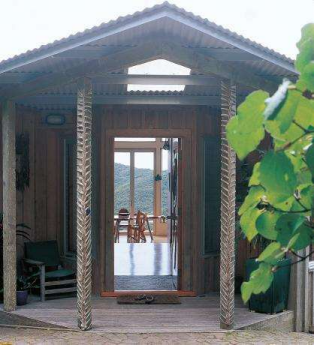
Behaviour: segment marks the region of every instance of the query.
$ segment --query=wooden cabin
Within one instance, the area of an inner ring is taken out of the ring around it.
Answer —
[[[170,222],[175,222],[177,253],[177,279],[176,293],[181,296],[197,296],[213,291],[220,291],[221,300],[220,319],[222,328],[231,328],[234,321],[234,281],[236,276],[244,278],[244,262],[251,254],[251,248],[245,240],[235,241],[236,159],[225,138],[225,125],[247,95],[258,88],[273,93],[284,77],[295,79],[296,73],[292,60],[276,52],[168,3],[164,4],[121,18],[0,62],[0,100],[2,107],[2,153],[1,168],[3,179],[1,206],[4,216],[4,308],[9,311],[15,309],[16,256],[20,257],[24,254],[16,248],[15,223],[25,223],[31,228],[30,234],[33,241],[57,240],[60,253],[67,267],[77,268],[79,315],[81,329],[90,329],[91,293],[103,296],[115,296],[114,273],[114,240],[115,214],[114,207],[115,152],[122,144],[121,138],[130,138],[123,150],[145,148],[145,141],[131,138],[151,138],[157,146],[154,169],[160,168],[160,153],[166,143],[178,143],[173,152],[177,154],[176,211],[169,200],[171,214],[165,214],[168,235]],[[159,73],[130,73],[130,67],[143,65],[157,60],[165,60],[188,69],[187,74]],[[160,193],[160,181],[154,180],[154,197],[159,199],[154,224],[156,229],[161,226]],[[147,89],[148,85],[162,85],[164,91]],[[146,87],[145,91],[129,91],[128,86]],[[147,150],[152,149],[152,142],[147,140]],[[173,161],[171,149],[167,160]],[[173,167],[170,162],[169,174],[173,174]],[[168,91],[179,86],[181,91]],[[15,169],[21,178],[16,180]]]

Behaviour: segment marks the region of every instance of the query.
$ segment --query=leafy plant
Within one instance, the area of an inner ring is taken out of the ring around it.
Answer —
[[[18,277],[17,278],[17,291],[25,291],[30,289],[34,284],[36,280],[37,279],[33,276],[27,277],[23,275],[22,275]]]
[[[306,260],[297,252],[314,242],[314,224],[312,220],[314,213],[314,24],[308,24],[302,30],[302,37],[298,44],[299,52],[295,65],[300,74],[298,81],[294,84],[285,78],[275,94],[271,96],[265,91],[257,91],[250,94],[237,110],[237,115],[230,120],[227,126],[227,139],[241,161],[245,159],[252,151],[256,150],[266,135],[271,135],[273,146],[264,153],[260,162],[256,163],[249,181],[249,192],[239,210],[241,228],[248,240],[253,241],[257,236],[261,236],[267,240],[271,241],[257,259],[260,263],[259,268],[252,273],[248,282],[243,283],[241,288],[243,301],[247,302],[252,295],[267,291],[273,280],[274,273],[278,268],[279,261],[283,259],[288,252],[293,254],[299,259],[295,262]]]
[[[3,285],[3,215],[4,214],[0,213],[0,293],[1,293]],[[31,241],[29,233],[30,227],[23,223],[20,223],[16,225],[16,234],[17,238],[19,237],[24,239],[22,240]]]

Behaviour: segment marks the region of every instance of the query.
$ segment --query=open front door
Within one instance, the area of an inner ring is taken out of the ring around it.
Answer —
[[[179,257],[179,238],[181,223],[181,184],[180,180],[181,172],[181,139],[170,139],[170,158],[171,162],[170,185],[170,209],[171,215],[167,218],[170,218],[170,243],[171,265],[171,269],[173,280],[174,287],[178,290],[179,288],[180,263],[178,259]]]

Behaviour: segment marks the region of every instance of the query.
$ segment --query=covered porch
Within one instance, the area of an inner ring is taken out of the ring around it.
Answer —
[[[200,297],[181,297],[181,305],[152,305],[148,306],[130,305],[128,306],[116,304],[116,298],[106,298],[94,297],[92,300],[93,318],[93,326],[92,331],[100,333],[165,333],[216,332],[220,330],[220,323],[217,317],[220,308],[219,303],[219,294],[212,293],[208,296]],[[27,317],[47,324],[39,324],[40,327],[49,327],[49,324],[59,327],[65,327],[71,329],[77,329],[77,317],[76,298],[65,298],[67,299],[51,300],[43,303],[35,300],[30,304],[22,308],[19,308],[12,314]],[[242,304],[240,296],[236,296],[234,313],[235,317],[234,329],[251,329],[276,330],[277,326],[282,330],[289,331],[293,331],[293,311],[288,311],[275,315],[262,314],[249,312],[246,307]]]
[[[235,246],[236,158],[226,140],[225,128],[228,121],[235,114],[237,105],[253,90],[262,89],[273,92],[283,76],[295,77],[295,71],[291,60],[196,17],[167,3],[153,8],[99,27],[21,57],[0,64],[0,101],[2,105],[3,202],[4,266],[4,310],[28,317],[69,327],[78,327],[83,330],[96,329],[107,332],[138,331],[187,331],[205,331],[249,327],[252,320],[256,323],[271,320],[274,316],[251,314],[235,296],[236,251]],[[128,137],[183,138],[183,197],[180,255],[180,287],[176,294],[195,296],[219,290],[219,294],[204,297],[182,298],[182,304],[177,306],[128,307],[116,305],[115,299],[92,297],[114,295],[113,204],[113,148],[115,136]],[[16,276],[17,246],[15,226],[20,220],[31,223],[33,240],[55,239],[66,264],[77,270],[77,298],[32,303],[16,311]],[[76,198],[75,229],[76,249],[72,257],[68,251],[68,238],[65,234],[65,217],[63,207],[64,185],[62,180],[64,144],[69,137],[75,144],[75,190]],[[30,185],[22,192],[16,190],[15,170],[16,166],[15,135],[19,132],[28,132],[32,143],[30,153]],[[190,69],[190,75],[131,75],[127,72],[130,67],[160,59],[169,61]],[[184,91],[133,92],[126,89],[130,84],[141,85],[183,86]],[[49,123],[50,116],[65,122]],[[242,258],[242,274],[244,255],[239,251],[236,256]]]

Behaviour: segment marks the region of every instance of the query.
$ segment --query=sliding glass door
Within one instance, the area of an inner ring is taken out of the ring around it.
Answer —
[[[115,172],[114,207],[115,215],[123,208],[128,210],[131,214],[135,214],[138,210],[151,215],[155,213],[155,177],[156,173],[155,168],[155,151],[131,149],[128,150],[124,149],[115,150],[114,165]]]

